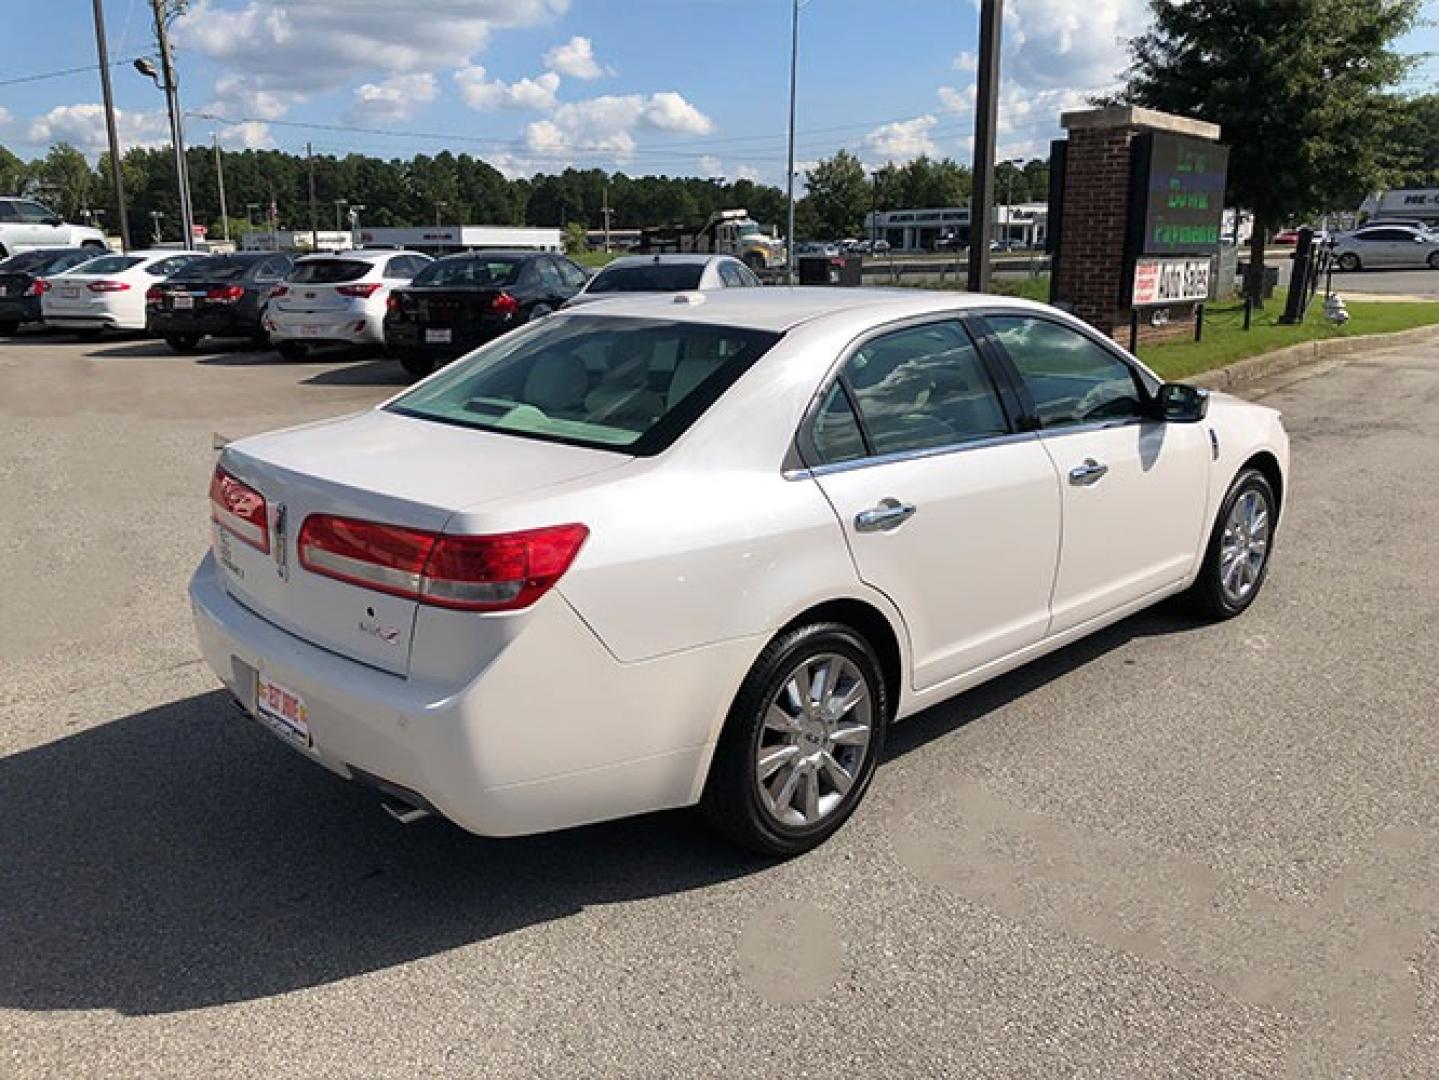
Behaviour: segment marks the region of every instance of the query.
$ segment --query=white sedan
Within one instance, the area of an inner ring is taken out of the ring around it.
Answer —
[[[599,301],[640,294],[671,294],[682,291],[707,291],[723,289],[760,287],[762,283],[750,268],[733,256],[704,253],[672,253],[621,257],[606,265],[588,281],[583,289],[564,304],[567,309]]]
[[[1245,611],[1263,586],[1287,484],[1288,440],[1275,410],[1161,380],[1109,340],[1050,306],[997,297],[859,290],[749,289],[629,300],[556,314],[497,340],[369,412],[230,443],[211,481],[212,546],[189,587],[203,655],[248,712],[312,761],[380,789],[403,820],[437,812],[481,835],[517,835],[696,803],[717,828],[759,851],[792,855],[822,842],[857,806],[879,761],[888,725],[1178,592],[1221,619]]]
[[[205,253],[169,250],[157,250],[105,255],[83,263],[71,270],[50,278],[41,299],[42,320],[48,326],[95,334],[105,329],[142,330],[146,329],[146,294],[151,287],[188,264],[206,257]]]
[[[380,345],[384,343],[384,317],[392,288],[407,286],[413,277],[433,261],[428,255],[402,250],[358,251],[299,258],[282,284],[271,292],[263,321],[270,340],[285,359],[302,359],[313,345],[331,343]]]

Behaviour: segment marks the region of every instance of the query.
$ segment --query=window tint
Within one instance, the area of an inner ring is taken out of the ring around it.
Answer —
[[[175,273],[196,260],[194,255],[180,255],[161,260],[146,267],[145,272],[151,276],[160,277],[165,277]]]
[[[583,269],[568,259],[559,258],[555,260],[567,286],[571,288],[582,288],[588,279]]]
[[[744,279],[738,267],[734,264],[725,262],[719,265],[719,271],[722,283],[726,287],[746,287],[748,283]]]
[[[0,222],[7,221],[15,221],[19,220],[19,215],[12,202],[4,201],[0,201]]]
[[[52,253],[46,253],[45,257],[48,261],[46,268],[47,272],[58,273],[72,268],[96,258],[95,252],[91,250],[84,251],[71,251],[55,257]]]
[[[593,293],[638,292],[669,292],[699,289],[704,264],[696,263],[641,263],[625,265],[613,265],[602,270],[591,282],[587,291]]]
[[[276,256],[262,262],[256,268],[252,279],[258,282],[280,281],[291,270],[293,266],[292,260],[283,256]]]
[[[944,322],[898,331],[869,341],[846,363],[844,371],[875,454],[946,446],[1007,433],[1008,427],[998,396],[969,337],[959,323]]]
[[[295,264],[288,276],[289,282],[300,284],[328,284],[349,282],[361,279],[372,269],[372,263],[358,260],[324,259],[322,260],[303,260]]]
[[[73,266],[76,262],[64,262],[64,256],[57,258],[51,251],[34,251],[12,256],[0,262],[0,274],[34,273],[43,271],[54,272]],[[74,253],[65,253],[69,257],[74,258]]]
[[[534,331],[499,339],[388,406],[404,414],[471,427],[581,445],[622,449],[637,454],[657,453],[675,439],[721,393],[780,338],[778,334],[747,329],[659,320],[575,316],[542,321]]]
[[[822,462],[832,464],[866,457],[866,450],[858,421],[840,382],[836,381],[831,387],[815,417],[811,439]]]
[[[173,280],[213,282],[232,281],[244,276],[257,260],[252,257],[227,255],[203,257],[188,264],[173,276]]]
[[[757,275],[748,267],[741,264],[735,267],[737,273],[741,278],[746,286],[751,287],[761,287],[762,283]]]
[[[1367,242],[1379,242],[1412,241],[1416,234],[1408,230],[1396,228],[1378,228],[1357,234],[1357,238]]]
[[[114,255],[99,257],[84,264],[81,270],[85,275],[96,275],[117,274],[125,271],[137,265],[143,261],[140,257]]]
[[[565,284],[560,272],[553,259],[547,257],[536,260],[536,268],[541,282],[544,288],[557,292],[565,291]]]
[[[1134,418],[1146,415],[1143,396],[1134,371],[1124,361],[1077,331],[1044,319],[1013,316],[991,316],[988,321],[1022,377],[1031,396],[1043,429],[1120,418]]]
[[[500,287],[514,285],[523,261],[516,257],[492,257],[478,256],[440,259],[427,265],[413,280],[416,286],[456,287]]]
[[[26,200],[18,200],[12,204],[16,211],[20,220],[29,223],[43,223],[49,220],[57,219],[59,216],[49,209],[38,203]]]

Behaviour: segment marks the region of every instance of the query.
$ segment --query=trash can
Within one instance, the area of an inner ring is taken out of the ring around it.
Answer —
[[[798,281],[800,285],[857,287],[861,284],[862,266],[862,255],[852,254],[838,257],[820,256],[801,256],[798,260]]]

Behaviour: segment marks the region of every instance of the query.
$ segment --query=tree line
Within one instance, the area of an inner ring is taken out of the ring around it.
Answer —
[[[361,154],[305,156],[278,150],[223,151],[223,174],[231,237],[267,228],[272,204],[280,228],[310,228],[309,176],[313,168],[317,225],[322,229],[348,226],[348,208],[358,204],[361,226],[415,226],[445,223],[603,228],[606,206],[614,230],[699,220],[718,209],[744,207],[761,224],[785,227],[786,195],[780,188],[745,179],[731,181],[691,177],[635,176],[598,169],[574,169],[512,180],[478,157],[447,152],[388,160]],[[806,171],[808,193],[796,203],[796,234],[804,240],[863,236],[864,215],[872,210],[968,205],[971,170],[949,159],[917,158],[903,165],[888,164],[870,173],[855,155],[842,151]],[[0,192],[35,196],[72,221],[100,215],[112,233],[118,222],[105,154],[94,167],[75,147],[59,143],[42,158],[27,162],[0,146]],[[148,243],[157,227],[164,240],[178,239],[180,218],[173,155],[168,148],[132,148],[122,156],[122,173],[134,242]],[[211,148],[193,147],[186,151],[195,217],[217,237],[223,232],[215,157]],[[1001,164],[997,188],[999,199],[1042,200],[1047,197],[1047,161]]]

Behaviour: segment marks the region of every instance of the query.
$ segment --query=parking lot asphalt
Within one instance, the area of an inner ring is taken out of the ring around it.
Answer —
[[[679,812],[518,841],[484,841],[436,820],[403,827],[381,814],[372,795],[312,767],[229,706],[193,647],[184,584],[206,544],[205,496],[214,433],[233,436],[368,406],[401,383],[394,365],[355,357],[287,365],[270,354],[223,351],[179,358],[153,342],[31,336],[0,343],[0,547],[4,560],[0,668],[0,1077],[360,1076],[595,1077],[839,1076],[1432,1078],[1439,1073],[1439,662],[1433,638],[1439,619],[1439,356],[1432,345],[1376,351],[1273,392],[1293,435],[1294,477],[1265,594],[1242,619],[1210,626],[1168,607],[1144,614],[904,723],[858,815],[819,852],[781,865],[736,854]]]

